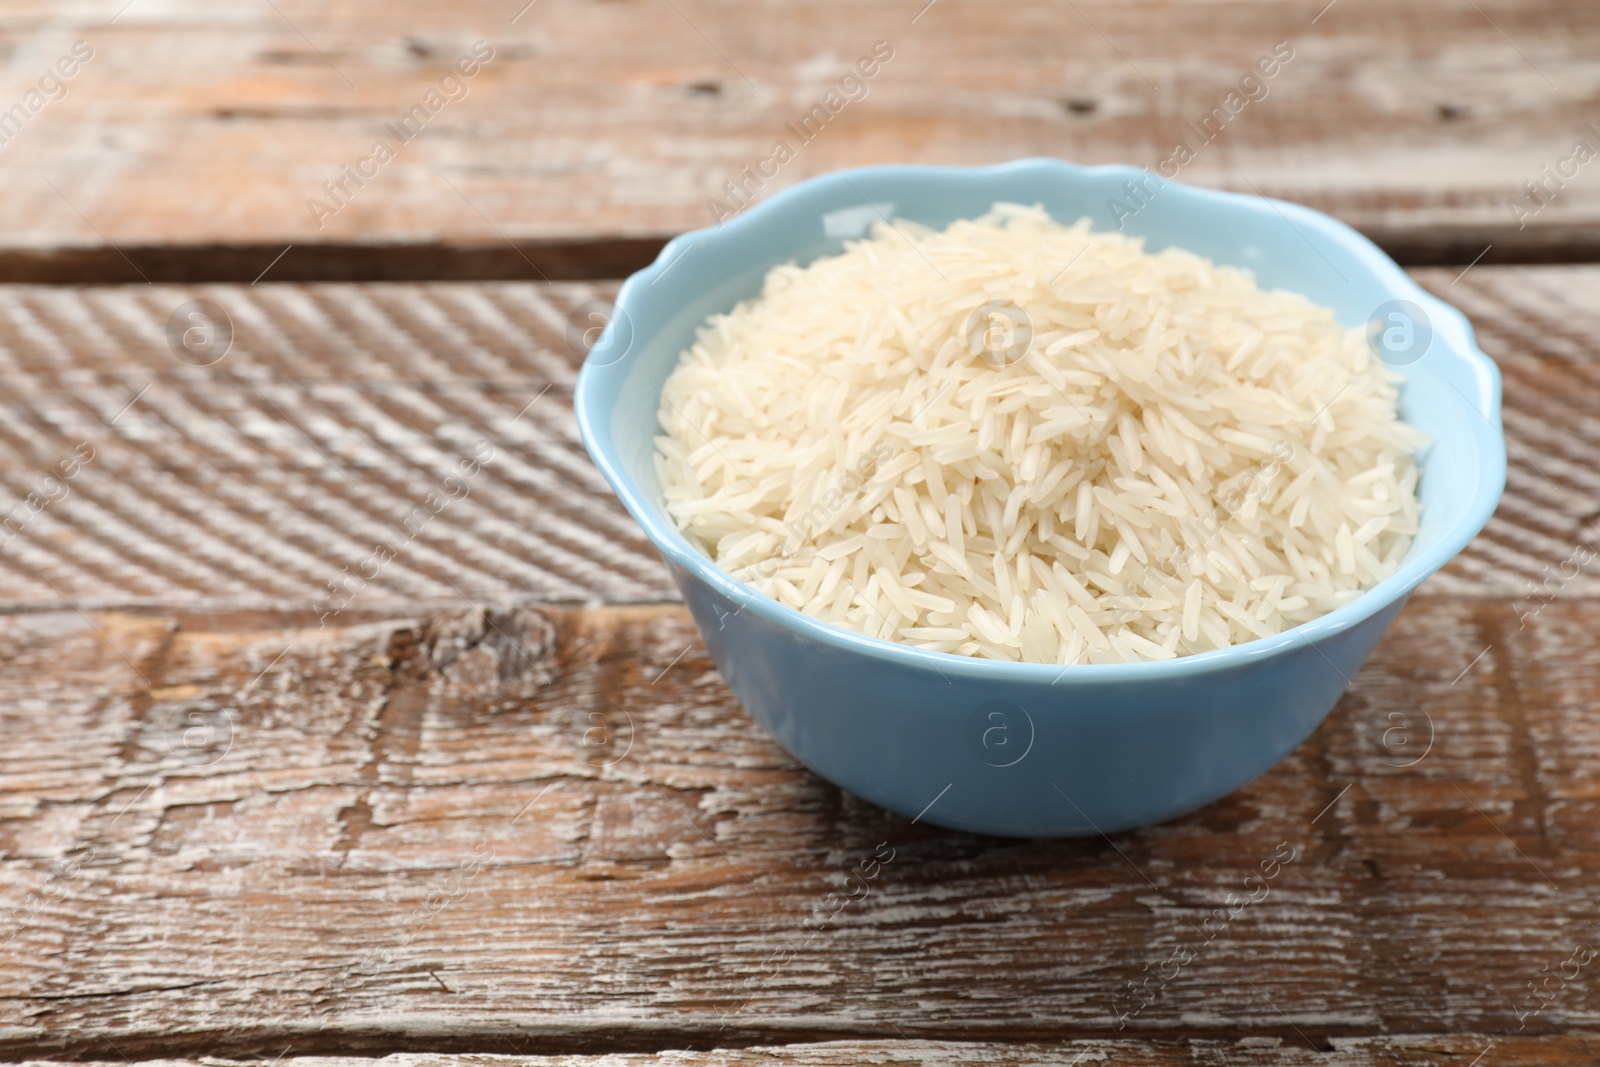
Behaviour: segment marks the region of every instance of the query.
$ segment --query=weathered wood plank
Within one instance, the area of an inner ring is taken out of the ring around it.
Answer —
[[[659,559],[615,501],[579,443],[570,403],[578,362],[565,337],[572,309],[608,290],[562,287],[358,287],[155,290],[137,287],[82,291],[36,289],[0,291],[0,475],[16,532],[0,555],[0,602],[222,603],[241,607],[293,605],[327,611],[416,598],[437,603],[511,592],[558,600],[649,600],[672,595]],[[212,366],[190,366],[175,356],[166,328],[175,307],[194,298],[215,300],[233,324],[232,348]],[[30,515],[27,494],[58,499]],[[380,543],[396,557],[373,559]]]
[[[638,602],[676,599],[660,562],[583,453],[570,408],[579,359],[565,326],[575,308],[613,293],[610,283],[212,287],[0,288],[0,511],[14,516],[0,560],[0,609],[150,605],[399,612],[514,594],[553,601]],[[1600,433],[1591,414],[1600,402],[1600,268],[1478,268],[1468,272],[1420,271],[1419,278],[1473,315],[1486,349],[1504,368],[1512,467],[1507,498],[1486,534],[1434,582],[1439,592],[1527,601],[1527,585],[1550,575],[1570,592],[1600,593],[1592,572],[1560,573],[1600,516]],[[211,299],[232,320],[232,349],[212,366],[191,366],[176,357],[165,332],[176,307],[192,299]],[[86,447],[93,453],[71,479],[45,482]],[[426,517],[416,511],[430,496],[467,493]],[[484,453],[491,457],[466,483],[445,480]],[[58,497],[30,517],[29,493]],[[395,552],[381,567],[371,560],[376,543]]]
[[[243,8],[189,1],[69,14],[16,7],[0,18],[0,40],[10,53],[1,107],[21,100],[78,39],[94,50],[57,99],[27,118],[0,157],[6,204],[0,212],[0,280],[250,280],[290,243],[275,278],[592,277],[633,268],[663,236],[708,223],[730,180],[756,198],[835,167],[879,162],[990,163],[1036,155],[1160,166],[1184,140],[1198,153],[1179,173],[1187,181],[1298,198],[1361,225],[1414,262],[1466,262],[1492,241],[1490,260],[1600,253],[1600,181],[1579,169],[1523,227],[1506,202],[1596,134],[1600,14],[1587,0],[1431,0],[1399,6],[1380,0],[1175,0],[990,3],[912,0],[872,5],[820,0],[775,11],[722,0],[614,4],[545,0],[532,8],[492,1],[323,6],[288,2]],[[1294,57],[1248,99],[1228,94],[1282,41]],[[461,88],[427,99],[478,40],[494,53]],[[869,78],[827,98],[881,40],[893,53]],[[789,131],[820,103],[834,113],[808,141]],[[436,108],[410,141],[390,129],[420,104]],[[1220,107],[1234,112],[1201,137],[1189,129]],[[780,139],[795,155],[786,165],[768,164]],[[378,139],[395,151],[387,163],[372,155]]]
[[[1051,1043],[1008,1044],[923,1041],[847,1041],[653,1054],[530,1056],[509,1053],[465,1054],[391,1054],[377,1059],[330,1056],[284,1056],[283,1067],[751,1067],[792,1064],[796,1067],[870,1067],[916,1063],[933,1067],[975,1065],[998,1067],[1054,1067],[1081,1062],[1112,1064],[1122,1067],[1410,1067],[1444,1062],[1468,1064],[1475,1055],[1490,1050],[1479,1062],[1485,1067],[1511,1063],[1534,1067],[1592,1063],[1600,1048],[1600,1042],[1585,1035],[1524,1037],[1443,1034],[1333,1040],[1318,1050],[1299,1040],[1248,1038],[1235,1041],[1193,1040],[1162,1042],[1131,1040],[1070,1040]],[[243,1067],[243,1062],[209,1058],[202,1060],[155,1060],[148,1067]],[[125,1067],[120,1061],[92,1061],[84,1067]],[[65,1067],[57,1061],[38,1061],[38,1067]]]
[[[1504,382],[1504,423],[1509,463],[1505,497],[1483,535],[1433,582],[1440,591],[1481,593],[1511,598],[1521,611],[1533,611],[1556,590],[1600,594],[1593,570],[1577,564],[1600,537],[1600,426],[1593,417],[1600,390],[1600,323],[1582,308],[1600,307],[1600,273],[1522,268],[1484,271],[1479,267],[1465,271],[1417,271],[1418,280],[1436,294],[1460,307],[1472,319],[1481,347],[1499,364]]]
[[[1594,818],[1594,605],[1561,597],[1522,624],[1506,604],[1426,596],[1413,601],[1324,728],[1264,779],[1193,816],[1111,840],[1027,844],[955,834],[889,815],[820,782],[780,751],[738,709],[676,605],[582,609],[536,605],[318,629],[313,617],[55,612],[13,617],[0,624],[10,663],[0,678],[0,939],[0,1055],[133,1056],[341,1051],[626,1051],[856,1037],[1001,1039],[1179,1037],[1307,1042],[1448,1031],[1508,1038],[1600,1029],[1600,1004],[1577,953],[1600,942],[1600,822]],[[1215,928],[1203,924],[1261,863],[1291,847],[1266,896]],[[862,901],[837,904],[846,873],[883,843],[895,851]],[[1528,991],[1548,978],[1547,1004]]]

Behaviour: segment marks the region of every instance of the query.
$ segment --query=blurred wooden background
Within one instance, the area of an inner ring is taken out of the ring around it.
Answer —
[[[451,4],[112,0],[0,7],[0,654],[0,1061],[452,1063],[649,1064],[1592,1064],[1600,1048],[1593,956],[1600,947],[1600,683],[1595,576],[1578,564],[1600,517],[1600,159],[1600,52],[1600,7],[1582,0],[1202,0],[736,4],[709,0],[459,0]],[[991,163],[1032,155],[1158,166],[1216,107],[1237,111],[1181,171],[1181,180],[1304,201],[1361,227],[1469,316],[1506,376],[1507,498],[1483,537],[1420,592],[1321,731],[1264,779],[1190,818],[1105,840],[1030,844],[949,833],[875,810],[808,774],[752,725],[720,681],[660,565],[587,460],[572,424],[573,311],[606,298],[672,234],[709,223],[731,180],[757,199],[828,169],[874,162]],[[1173,976],[1162,964],[1281,841],[1299,850],[1272,892]],[[374,575],[346,580],[479,447],[495,458]],[[812,936],[799,927],[882,841],[896,852],[872,890]],[[195,300],[225,329],[194,350],[177,342]],[[1293,57],[1227,109],[1242,79],[1284,43]],[[824,129],[802,145],[789,129],[839,89]],[[869,79],[843,80],[875,48],[887,55]],[[781,138],[795,158],[752,180]]]
[[[95,55],[0,153],[7,202],[0,262],[12,280],[140,281],[117,249],[154,280],[250,280],[288,243],[297,246],[270,275],[277,279],[539,277],[503,244],[508,236],[550,277],[612,277],[643,264],[663,238],[710,221],[707,205],[882,40],[894,56],[763,191],[843,166],[880,162],[986,164],[1034,155],[1154,166],[1281,41],[1295,56],[1182,173],[1184,180],[1295,199],[1347,219],[1413,262],[1465,262],[1493,241],[1505,262],[1593,253],[1600,245],[1600,183],[1585,171],[1522,227],[1505,204],[1585,138],[1597,147],[1600,9],[1585,0],[1188,0],[1081,0],[740,3],[729,0],[547,0],[308,4],[273,0],[228,4],[101,1],[7,7],[0,21],[6,67],[0,105],[19,98],[79,38]],[[305,203],[356,163],[480,40],[494,55],[336,215],[316,219]]]

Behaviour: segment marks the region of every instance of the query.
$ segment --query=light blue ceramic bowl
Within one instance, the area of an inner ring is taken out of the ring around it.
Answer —
[[[1415,587],[1460,551],[1484,527],[1502,492],[1505,469],[1498,370],[1479,350],[1465,316],[1422,290],[1371,242],[1338,221],[1298,205],[1153,181],[1131,166],[1079,167],[1052,160],[1028,160],[984,169],[889,166],[838,172],[804,182],[720,225],[674,238],[655,263],[623,284],[611,323],[589,356],[577,385],[576,408],[584,443],[620,498],[661,552],[717,665],[741,704],[789,751],[826,780],[898,813],[952,828],[1013,836],[1065,836],[1117,831],[1175,817],[1224,796],[1263,773],[1303,741],[1325,717]],[[1173,661],[1069,668],[997,662],[930,653],[844,631],[801,615],[730,577],[680,534],[664,509],[652,461],[659,388],[702,320],[755,293],[771,265],[833,253],[883,214],[937,226],[982,214],[997,200],[1042,204],[1060,221],[1091,217],[1097,230],[1123,226],[1154,250],[1173,244],[1254,272],[1264,286],[1303,292],[1353,327],[1385,318],[1405,362],[1401,415],[1431,435],[1420,491],[1424,509],[1420,535],[1397,573],[1333,614],[1274,637]],[[1411,333],[1384,306],[1395,300],[1410,302]]]

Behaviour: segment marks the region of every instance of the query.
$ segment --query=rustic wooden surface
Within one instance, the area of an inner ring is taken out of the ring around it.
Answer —
[[[741,5],[722,0],[585,0],[319,5],[84,2],[0,10],[0,115],[79,39],[95,56],[0,149],[0,283],[0,305],[0,1061],[514,1067],[899,1064],[1572,1065],[1600,1061],[1600,663],[1593,549],[1600,494],[1600,162],[1587,165],[1520,229],[1505,202],[1583,140],[1600,147],[1600,10],[1586,0],[1029,0]],[[1504,373],[1510,470],[1505,502],[1483,535],[1415,597],[1324,726],[1268,776],[1192,816],[1111,839],[1045,843],[978,838],[891,816],[818,780],[774,745],[732,701],[655,556],[587,460],[573,425],[571,316],[686,227],[880,39],[895,50],[868,88],[757,192],[759,199],[817,172],[871,162],[990,163],[1033,154],[1152,165],[1278,41],[1296,56],[1181,174],[1183,180],[1298,199],[1352,221],[1412,265],[1420,282],[1467,312]],[[306,206],[480,38],[494,59],[320,229]],[[1200,926],[1280,846],[1296,850],[1269,889],[1181,966]],[[170,341],[196,299],[222,309],[232,343],[198,355]],[[864,899],[840,905],[846,872],[882,848],[894,851]],[[372,546],[400,538],[396,557],[371,569]]]
[[[677,598],[658,558],[589,462],[578,439],[570,402],[580,358],[568,344],[566,322],[573,309],[614,291],[608,284],[482,284],[56,288],[0,287],[0,487],[19,502],[84,441],[96,452],[59,497],[26,523],[0,556],[0,608],[170,606],[267,609],[336,606],[327,588],[349,569],[364,576],[352,606],[390,612],[514,594],[546,601],[648,602]],[[1589,414],[1600,400],[1595,338],[1600,335],[1600,268],[1492,268],[1418,270],[1421,282],[1464,308],[1475,320],[1483,347],[1504,370],[1511,467],[1505,504],[1480,539],[1428,587],[1438,592],[1510,599],[1566,561],[1600,513],[1600,440]],[[165,332],[172,309],[192,299],[210,299],[233,320],[233,348],[210,367],[189,366],[174,356]],[[404,519],[482,442],[494,451],[465,496],[437,513],[375,576],[360,567],[376,541],[399,542]],[[1569,593],[1600,591],[1592,570],[1571,577]]]
[[[7,545],[0,759],[0,1056],[126,1057],[421,1052],[593,1054],[742,1046],[805,1063],[869,1053],[781,1050],[790,1043],[831,1039],[976,1042],[929,1058],[1034,1056],[1009,1042],[1073,1039],[1127,1062],[1289,1062],[1334,1048],[1351,1063],[1426,1062],[1506,1043],[1505,1062],[1581,1062],[1600,1011],[1576,954],[1600,945],[1593,590],[1588,573],[1531,598],[1524,586],[1592,536],[1597,268],[1479,268],[1418,274],[1468,309],[1505,372],[1512,465],[1507,502],[1488,533],[1412,602],[1326,725],[1266,778],[1191,817],[1108,841],[1021,843],[954,834],[885,814],[817,780],[770,742],[733,702],[650,554],[582,457],[571,423],[566,313],[605,287],[486,284],[0,290],[7,488],[20,494],[83,440],[96,454]],[[335,613],[319,585],[356,562],[483,440],[496,451],[471,486]],[[1188,965],[1132,995],[1280,843],[1298,859]],[[206,368],[177,362],[162,332],[171,306],[211,298],[235,321],[234,348]],[[814,933],[799,926],[881,842],[896,851],[870,894]],[[880,1049],[890,1059],[922,1056],[914,1043]]]
[[[311,617],[54,611],[14,616],[4,624],[11,664],[0,683],[5,735],[0,890],[13,903],[0,978],[0,1054],[81,1057],[345,1051],[587,1052],[748,1045],[834,1038],[1281,1040],[1286,1046],[1454,1030],[1495,1039],[1590,1031],[1600,1020],[1588,973],[1555,984],[1542,1011],[1527,989],[1600,940],[1600,820],[1596,820],[1593,606],[1557,600],[1521,627],[1511,606],[1493,601],[1423,595],[1410,605],[1325,726],[1262,780],[1190,817],[1113,839],[1026,844],[916,826],[851,798],[801,769],[753,725],[725,690],[681,607],[512,605],[319,629]],[[1296,859],[1135,1014],[1128,986],[1156,973],[1262,861],[1288,847]],[[810,933],[800,926],[882,842],[894,851],[868,894]]]
[[[1278,41],[1290,42],[1296,56],[1181,173],[1189,181],[1298,199],[1349,219],[1412,262],[1464,263],[1492,242],[1491,263],[1600,252],[1600,176],[1585,168],[1521,229],[1505,204],[1584,139],[1599,147],[1600,9],[1587,0],[1162,0],[814,2],[777,7],[724,0],[483,0],[327,5],[295,0],[258,4],[98,2],[13,4],[0,14],[0,42],[7,51],[0,110],[19,98],[78,39],[95,55],[1,152],[0,279],[248,281],[294,244],[272,271],[277,278],[614,277],[641,264],[667,235],[712,221],[706,202],[785,139],[797,155],[755,192],[761,196],[831,168],[876,162],[994,163],[1031,155],[1156,166]],[[479,39],[495,57],[405,145],[385,133]],[[882,39],[894,56],[809,144],[785,132]],[[306,204],[387,136],[398,153],[331,218],[316,218]]]
[[[1467,1064],[1487,1047],[1503,1061],[1533,1067],[1593,1060],[1598,1044],[1582,1037],[1512,1038],[1490,1043],[1481,1038],[1452,1035],[1429,1035],[1404,1038],[1335,1039],[1320,1051],[1274,1039],[1196,1040],[1177,1044],[1151,1041],[1067,1040],[1053,1043],[1003,1044],[918,1041],[889,1042],[845,1041],[718,1051],[714,1053],[678,1052],[600,1056],[520,1056],[513,1053],[430,1055],[393,1054],[377,1059],[350,1057],[283,1057],[285,1067],[559,1067],[874,1067],[923,1063],[932,1067],[1056,1067],[1073,1064],[1114,1064],[1120,1067],[1254,1067],[1271,1064],[1287,1067],[1416,1067],[1423,1064]],[[250,1061],[208,1060],[150,1060],[150,1067],[233,1067]],[[122,1067],[122,1061],[90,1061],[90,1067]],[[39,1067],[58,1067],[53,1061],[39,1061]],[[1479,1063],[1493,1063],[1486,1054]]]
[[[0,370],[10,388],[0,399],[0,482],[19,500],[85,441],[96,454],[11,541],[0,578],[0,603],[205,603],[239,607],[332,605],[327,585],[361,569],[375,542],[400,542],[406,517],[484,444],[490,458],[460,498],[427,520],[401,554],[353,596],[357,605],[456,600],[511,591],[550,600],[651,600],[671,595],[660,560],[611,494],[579,443],[570,403],[579,361],[565,339],[571,309],[615,289],[565,285],[482,286],[0,289]],[[193,298],[213,299],[234,323],[233,349],[211,366],[191,366],[175,358],[165,330],[172,308]]]

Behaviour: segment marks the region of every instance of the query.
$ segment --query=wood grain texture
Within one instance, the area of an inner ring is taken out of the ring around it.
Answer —
[[[1594,604],[1559,599],[1530,620],[1497,603],[1423,595],[1407,607],[1327,724],[1257,783],[1187,818],[1110,839],[1040,843],[987,839],[909,823],[831,788],[787,758],[735,705],[680,607],[586,608],[526,604],[318,629],[311,617],[64,611],[11,617],[0,624],[10,663],[0,678],[0,939],[0,1055],[82,1058],[406,1051],[577,1053],[768,1045],[810,1040],[1206,1040],[1191,1062],[1228,1062],[1239,1042],[1323,1049],[1350,1040],[1358,1062],[1440,1062],[1375,1040],[1401,1034],[1474,1033],[1537,1053],[1536,1036],[1594,1034],[1600,1009],[1582,950],[1600,944],[1600,820],[1595,819]],[[1294,850],[1265,895],[1205,938],[1204,919],[1284,844]],[[863,900],[837,905],[847,872],[885,843],[894,850]],[[1552,1043],[1581,1063],[1592,1036]],[[1177,948],[1194,956],[1169,974]]]
[[[1236,1041],[1188,1040],[1179,1042],[1084,1040],[1009,1045],[992,1043],[845,1041],[718,1050],[712,1053],[674,1051],[655,1054],[524,1056],[511,1053],[429,1055],[393,1054],[379,1058],[284,1056],[284,1067],[758,1067],[882,1067],[919,1064],[931,1067],[1058,1067],[1075,1063],[1141,1067],[1402,1067],[1447,1063],[1465,1065],[1487,1048],[1482,1067],[1511,1063],[1532,1067],[1589,1063],[1600,1051],[1600,1043],[1583,1035],[1491,1039],[1482,1035],[1417,1035],[1398,1037],[1336,1039],[1320,1050],[1274,1038],[1248,1038]],[[244,1062],[209,1058],[202,1060],[151,1060],[149,1067],[243,1067]],[[122,1067],[122,1061],[92,1061],[85,1067]],[[57,1067],[59,1061],[38,1061],[38,1067]]]
[[[274,287],[207,289],[0,290],[0,370],[9,385],[0,402],[0,479],[19,520],[0,560],[0,600],[11,602],[213,603],[244,607],[293,605],[323,611],[422,600],[440,603],[515,592],[550,600],[650,600],[672,595],[663,567],[582,451],[570,406],[579,358],[567,345],[567,320],[574,307],[611,292],[570,284],[557,287]],[[166,328],[174,309],[190,299],[213,299],[233,324],[232,350],[211,366],[191,366],[175,357]],[[86,443],[94,456],[66,480],[59,468]],[[28,493],[57,498],[35,514],[25,505]],[[396,553],[391,561],[373,555],[378,544]]]
[[[290,243],[275,277],[570,276],[632,268],[661,237],[712,221],[707,203],[786,141],[795,158],[748,190],[755,198],[840,166],[887,162],[986,164],[1037,155],[1157,167],[1184,138],[1199,149],[1183,180],[1301,200],[1358,224],[1414,262],[1466,262],[1493,241],[1489,261],[1600,253],[1600,177],[1580,169],[1523,228],[1506,203],[1584,140],[1599,146],[1600,12],[1587,0],[1432,0],[1398,5],[1381,0],[1084,0],[1079,4],[904,0],[870,5],[824,0],[773,8],[720,0],[563,0],[321,5],[298,0],[243,7],[187,1],[163,4],[11,5],[0,19],[6,55],[0,110],[21,99],[79,38],[95,55],[4,147],[0,279],[249,280]],[[495,57],[407,143],[387,133],[478,39]],[[807,143],[787,132],[882,39],[894,57]],[[1189,133],[1279,41],[1294,47],[1294,59],[1206,143]],[[328,218],[307,205],[386,137],[397,151]]]
[[[1485,593],[1512,598],[1519,612],[1532,612],[1561,592],[1592,596],[1600,593],[1593,568],[1574,565],[1600,541],[1600,426],[1593,415],[1600,406],[1600,321],[1584,309],[1600,307],[1600,271],[1518,268],[1484,271],[1481,267],[1466,271],[1417,271],[1417,279],[1435,294],[1459,307],[1471,319],[1481,347],[1500,365],[1504,384],[1503,425],[1509,462],[1505,498],[1483,534],[1454,563],[1432,580],[1440,591]]]
[[[0,557],[0,609],[130,606],[405,611],[515,595],[560,602],[649,602],[677,599],[659,559],[609,491],[579,443],[570,403],[579,363],[566,326],[574,309],[615,292],[605,284],[485,284],[51,288],[0,287],[0,513],[18,516]],[[1511,469],[1506,500],[1485,534],[1429,586],[1443,593],[1500,598],[1530,612],[1552,596],[1600,593],[1594,572],[1568,564],[1579,544],[1592,545],[1600,509],[1600,430],[1591,414],[1600,403],[1600,268],[1478,268],[1466,272],[1419,271],[1420,280],[1467,311],[1505,375]],[[175,308],[191,299],[211,299],[233,322],[232,349],[212,366],[190,366],[175,357],[166,329]],[[94,457],[54,489],[46,481],[86,443]],[[416,511],[434,494],[466,493],[421,522]],[[466,483],[446,482],[486,447],[492,456]],[[55,497],[36,515],[25,505],[29,493]],[[393,550],[393,559],[373,561],[375,544]]]

